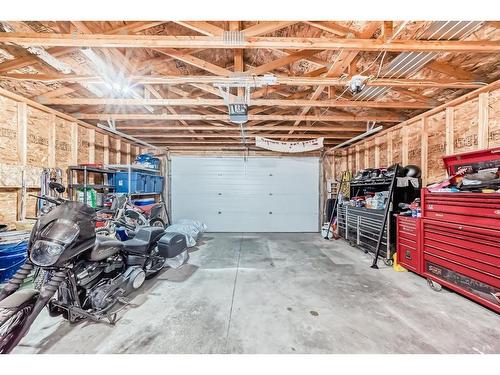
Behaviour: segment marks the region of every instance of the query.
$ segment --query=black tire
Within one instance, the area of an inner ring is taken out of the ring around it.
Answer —
[[[146,276],[145,279],[148,280],[154,278],[156,276],[163,270],[165,262],[162,267],[152,273],[148,274],[146,272]]]
[[[6,354],[11,352],[14,348],[16,339],[26,320],[32,312],[36,302],[36,296],[33,297],[19,306],[11,313],[7,312],[0,322],[0,354]]]
[[[153,218],[155,219],[151,219],[149,223],[150,226],[159,227],[165,228],[165,222],[160,218]]]

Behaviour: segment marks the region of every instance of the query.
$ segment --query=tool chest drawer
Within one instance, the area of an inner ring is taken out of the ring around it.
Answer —
[[[380,230],[383,224],[383,214],[382,210],[377,210],[364,208],[360,208],[341,205],[338,209],[338,219],[339,235],[359,247],[366,251],[375,252],[377,242]],[[380,252],[381,256],[389,260],[392,254],[390,240],[390,221],[388,221],[382,236]]]
[[[422,217],[426,218],[458,223],[470,223],[471,225],[489,228],[500,228],[500,194],[496,193],[489,194],[475,193],[430,193],[427,189],[423,189],[422,200]]]
[[[408,217],[397,215],[397,226],[396,230],[397,240],[397,258],[399,263],[404,267],[418,274],[422,274],[422,258],[420,242],[420,225],[421,219],[418,218]]]
[[[475,300],[492,308],[496,311],[500,311],[500,227],[494,229],[477,227],[472,225],[446,222],[424,218],[422,224],[423,275],[428,277]]]

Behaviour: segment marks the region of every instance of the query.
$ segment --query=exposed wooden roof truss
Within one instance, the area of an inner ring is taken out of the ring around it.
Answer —
[[[448,38],[420,38],[424,33],[437,25],[429,22],[287,21],[258,22],[236,21],[126,21],[98,21],[18,22],[1,22],[0,43],[0,86],[92,124],[111,123],[120,131],[160,146],[175,149],[200,149],[242,145],[239,126],[230,123],[225,103],[214,83],[234,81],[238,77],[253,77],[269,74],[275,76],[276,84],[252,89],[249,121],[245,125],[247,147],[255,135],[285,140],[304,140],[323,136],[327,145],[337,144],[365,131],[368,122],[388,127],[500,78],[498,59],[500,32],[495,23],[441,26],[468,31]],[[422,68],[402,78],[380,76],[380,72],[402,52],[432,53],[437,55]],[[365,87],[384,88],[383,94],[368,100],[358,100],[347,88],[347,82],[357,73],[369,77]]]

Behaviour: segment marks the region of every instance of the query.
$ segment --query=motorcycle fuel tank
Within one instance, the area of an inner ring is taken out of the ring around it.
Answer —
[[[94,246],[87,258],[92,261],[97,261],[105,259],[115,254],[123,249],[123,242],[111,238],[96,236],[96,241]]]

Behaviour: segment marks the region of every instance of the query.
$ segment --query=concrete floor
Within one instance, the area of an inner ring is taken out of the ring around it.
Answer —
[[[341,241],[324,241],[319,234],[234,234],[209,233],[205,235],[202,244],[192,252],[190,262],[180,270],[167,270],[143,286],[143,293],[134,297],[132,305],[119,312],[121,318],[114,327],[92,323],[71,325],[59,318],[50,318],[44,311],[15,352],[20,353],[500,353],[500,316],[493,312],[454,293],[445,291],[438,293],[431,290],[424,279],[410,273],[397,273],[390,268],[370,269],[371,257]]]

